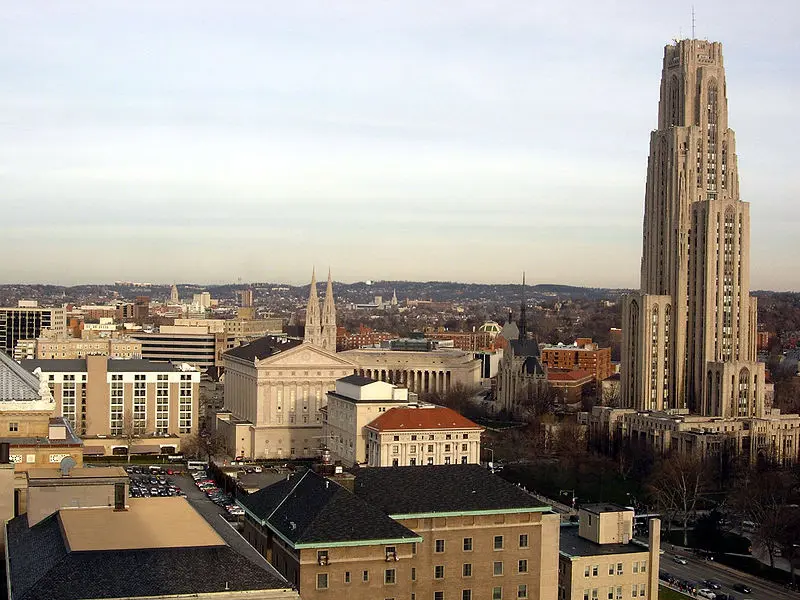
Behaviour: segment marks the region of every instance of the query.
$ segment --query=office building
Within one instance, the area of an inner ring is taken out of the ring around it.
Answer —
[[[181,438],[197,432],[200,372],[186,364],[176,366],[144,360],[120,360],[98,355],[91,355],[83,359],[59,359],[22,361],[22,367],[30,372],[39,372],[49,386],[55,402],[56,414],[62,416],[86,443],[84,451],[87,455],[136,454],[172,454],[180,451]]]
[[[44,331],[48,331],[55,336],[66,336],[66,306],[56,307],[39,307],[36,301],[20,301],[17,307],[6,307],[0,308],[0,350],[10,355],[13,353],[18,341],[38,338]]]
[[[354,480],[330,480],[312,471],[300,472],[237,501],[245,510],[244,537],[297,587],[304,600],[346,597],[353,600],[381,598],[460,599],[497,598],[551,600],[557,597],[559,516],[518,487],[495,476],[476,464],[439,466],[394,467],[359,470]]]
[[[591,504],[580,507],[578,515],[578,523],[561,526],[560,534],[558,600],[590,600],[594,598],[653,600],[658,600],[660,548],[660,520],[652,519],[649,524],[649,539],[647,544],[634,540],[633,535],[634,510],[611,504]]]

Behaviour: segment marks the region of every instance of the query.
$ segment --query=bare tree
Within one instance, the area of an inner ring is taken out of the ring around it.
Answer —
[[[193,434],[182,439],[181,446],[183,453],[188,456],[197,457],[205,457],[208,462],[212,457],[221,453],[227,453],[227,441],[224,435],[218,431],[211,433],[204,430]]]
[[[662,461],[651,476],[648,486],[649,493],[657,505],[665,514],[669,514],[680,519],[683,527],[683,545],[688,547],[688,525],[696,513],[698,504],[707,494],[707,475],[705,466],[699,458],[690,454],[682,454],[669,457]]]
[[[553,388],[546,381],[530,381],[525,385],[521,386],[516,392],[515,405],[520,407],[521,416],[525,417],[530,422],[535,421],[547,414],[552,413],[556,405],[557,400],[557,396]]]
[[[140,433],[134,423],[133,415],[130,410],[126,410],[123,415],[120,432],[116,437],[122,441],[124,441],[127,449],[127,460],[130,464],[131,457],[132,445],[135,439],[139,437]]]

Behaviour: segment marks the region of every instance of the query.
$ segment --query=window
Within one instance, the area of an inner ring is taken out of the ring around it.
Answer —
[[[519,547],[522,548],[527,548],[529,543],[528,540],[528,534],[520,534],[519,539]]]
[[[417,435],[411,435],[411,439],[412,441],[416,441],[417,439]]]
[[[466,537],[468,538],[463,538],[463,551],[467,552],[472,551],[473,547],[473,539],[470,537]]]
[[[434,594],[434,600],[444,600],[444,592],[442,591],[435,591]]]
[[[608,592],[608,600],[613,600],[614,593],[614,589],[613,587],[609,587]]]
[[[641,560],[641,565],[640,569],[641,573],[646,573],[647,571],[647,562],[648,561],[644,560],[642,562]]]
[[[179,434],[191,433],[192,425],[193,386],[191,379],[192,376],[188,374],[182,374],[180,377],[179,398]]]
[[[502,550],[503,548],[503,537],[504,536],[500,535],[498,536],[494,536],[494,550]]]
[[[617,563],[617,575],[619,575],[623,574],[623,563]]]
[[[471,589],[463,589],[462,592],[462,600],[472,600],[472,598]]]
[[[351,575],[350,571],[346,571],[344,574],[344,583],[347,584],[351,583]]]
[[[432,453],[433,451],[433,445],[428,445],[427,448],[427,452]]]
[[[598,575],[599,566],[597,565],[593,565],[592,568],[592,575],[593,577],[597,577]]]
[[[585,588],[583,596],[583,600],[589,600],[590,598],[590,590]]]
[[[468,445],[466,444],[462,444],[461,446],[461,450],[464,452],[468,451]]]
[[[503,575],[503,562],[501,561],[494,561],[493,566],[493,575],[495,576],[499,576]]]
[[[434,567],[434,578],[437,579],[443,579],[444,577],[444,566],[442,565],[438,565]]]
[[[412,581],[416,581],[416,568],[412,567],[411,570],[411,579]]]
[[[632,586],[632,590],[631,597],[634,598],[638,595],[637,594],[638,585],[634,583]]]
[[[632,568],[632,572],[635,574],[638,573],[639,569],[638,570],[639,565],[638,561],[634,561],[633,564]]]
[[[164,374],[158,374],[156,385],[156,433],[160,434],[164,434],[168,433],[169,423],[169,390],[168,375]]]
[[[521,573],[527,573],[528,571],[528,564],[527,559],[520,559],[518,562],[518,572]]]
[[[445,452],[450,452],[451,450],[451,444],[445,444]]]
[[[645,597],[646,595],[646,584],[643,583],[639,585],[639,596],[641,597]]]
[[[616,600],[622,600],[623,596],[623,590],[621,586],[617,586],[616,591]]]
[[[362,581],[364,582],[368,582],[369,580],[369,571],[367,570],[363,570],[362,575]]]
[[[471,577],[472,575],[472,564],[470,563],[464,563],[462,567],[462,577]]]
[[[393,436],[393,441],[399,441],[399,439],[400,439],[398,435],[394,435],[396,436]]]
[[[318,551],[317,554],[317,560],[318,564],[323,565],[329,564],[328,563],[328,558],[329,558],[327,549],[322,551]]]
[[[76,391],[75,374],[63,376],[62,390],[61,394],[62,398],[62,415],[70,424],[74,429],[76,426],[76,419],[77,415],[76,404]]]
[[[520,584],[519,586],[518,584],[517,598],[521,599],[525,599],[528,598],[527,584]]]
[[[608,573],[610,575],[614,575],[614,564],[612,563],[609,564]]]
[[[502,600],[502,587],[497,586],[499,587],[494,587],[492,591],[492,600]]]
[[[328,589],[328,573],[317,573],[317,589]]]
[[[386,569],[384,576],[384,585],[392,585],[396,583],[396,569]]]
[[[19,430],[19,426],[18,422],[9,422],[9,432],[18,432]]]
[[[438,553],[443,553],[445,550],[445,540],[441,539],[437,539],[436,541],[435,539],[435,552]]]
[[[588,565],[586,565],[584,571],[584,575],[585,577],[589,577],[590,573],[590,566]]]
[[[146,429],[146,383],[144,374],[134,374],[133,399],[133,429],[138,434],[144,433]]]

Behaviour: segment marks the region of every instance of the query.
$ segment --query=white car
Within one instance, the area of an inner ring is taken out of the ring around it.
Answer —
[[[698,590],[697,595],[702,598],[707,598],[705,599],[713,600],[716,598],[716,594],[712,591],[708,589],[702,589]]]

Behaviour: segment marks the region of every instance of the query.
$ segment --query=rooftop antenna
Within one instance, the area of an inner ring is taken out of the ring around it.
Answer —
[[[692,28],[692,39],[695,39],[695,12],[694,5],[692,5],[692,18],[691,22]]]

